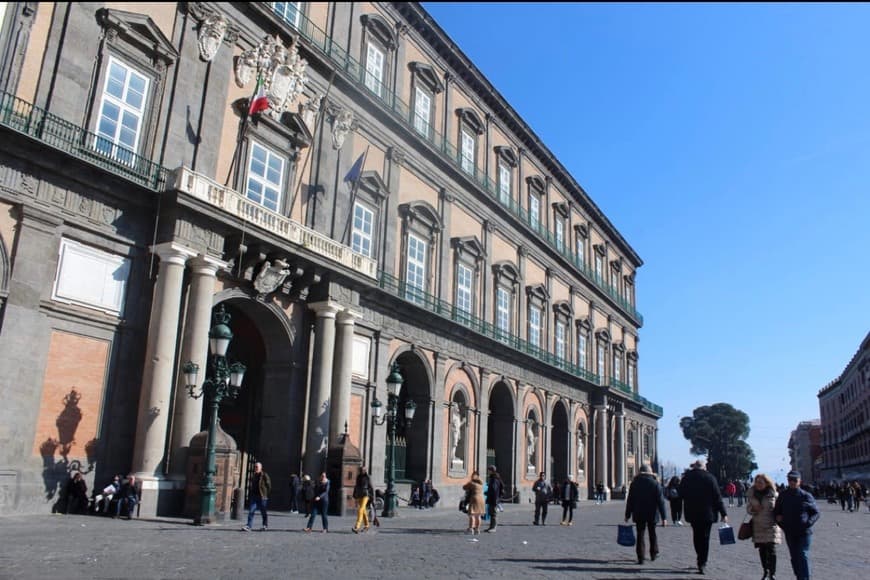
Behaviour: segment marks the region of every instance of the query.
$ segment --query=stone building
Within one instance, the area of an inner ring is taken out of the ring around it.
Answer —
[[[791,433],[788,444],[791,469],[799,471],[807,484],[815,484],[820,482],[821,444],[821,428],[819,420],[801,421]]]
[[[822,455],[821,468],[821,479],[826,482],[860,481],[865,484],[870,483],[870,334],[868,334],[840,376],[818,392],[819,399]]]
[[[450,503],[473,470],[496,464],[512,499],[524,498],[541,469],[561,480],[571,473],[587,495],[597,481],[619,490],[644,462],[656,464],[657,422],[663,411],[640,394],[635,275],[643,261],[575,179],[418,3],[65,3],[11,2],[0,5],[0,362],[0,514],[50,510],[71,471],[83,471],[92,490],[117,473],[136,473],[142,481],[142,514],[178,514],[183,504],[189,445],[205,424],[203,400],[189,397],[181,367],[189,360],[206,370],[212,310],[221,305],[231,316],[232,339],[227,357],[248,366],[239,398],[220,407],[220,425],[239,448],[236,485],[244,492],[254,458],[274,477],[274,508],[286,507],[289,474],[324,470],[330,447],[343,440],[359,449],[379,488],[385,482],[387,429],[372,420],[371,403],[387,400],[385,379],[395,363],[404,379],[399,404],[416,403],[414,421],[398,425],[396,468],[402,498],[412,483],[429,479]],[[253,111],[258,96],[268,98],[268,108]]]

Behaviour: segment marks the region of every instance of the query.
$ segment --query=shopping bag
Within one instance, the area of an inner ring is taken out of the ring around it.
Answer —
[[[618,536],[617,541],[619,545],[631,547],[635,545],[635,541],[634,526],[629,524],[618,524]]]
[[[745,521],[740,525],[737,536],[739,540],[744,540],[751,539],[753,535],[752,519],[751,518],[747,521]]]
[[[726,524],[718,529],[719,535],[720,545],[734,544],[736,543],[733,528],[729,525]]]

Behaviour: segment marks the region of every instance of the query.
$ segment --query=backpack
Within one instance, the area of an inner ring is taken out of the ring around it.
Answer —
[[[680,499],[679,498],[679,492],[677,488],[675,487],[671,487],[669,488],[668,489],[668,498],[672,500]]]

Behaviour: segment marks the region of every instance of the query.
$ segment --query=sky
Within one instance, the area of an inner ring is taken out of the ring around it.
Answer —
[[[869,330],[870,304],[870,72],[870,4],[712,4],[424,3],[425,9],[566,168],[645,262],[637,272],[636,300],[645,322],[639,333],[639,393],[665,409],[659,424],[659,460],[686,467],[694,458],[678,422],[698,407],[724,401],[749,414],[751,444],[760,470],[782,481],[788,469],[788,438],[799,422],[819,418],[818,391],[841,374]]]

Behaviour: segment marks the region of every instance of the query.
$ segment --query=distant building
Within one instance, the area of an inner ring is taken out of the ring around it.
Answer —
[[[797,428],[792,431],[788,444],[791,469],[801,472],[804,482],[812,484],[820,481],[819,460],[822,454],[821,445],[821,427],[819,419],[804,421],[798,424]]]
[[[823,457],[821,468],[821,479],[827,481],[858,480],[870,483],[870,333],[862,342],[858,350],[841,375],[822,389],[818,394],[820,407]]]

